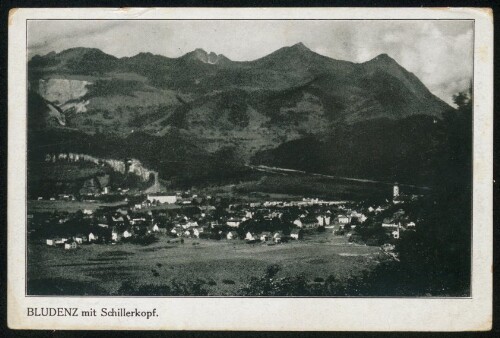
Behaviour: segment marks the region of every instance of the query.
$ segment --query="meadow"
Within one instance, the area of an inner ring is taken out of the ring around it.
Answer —
[[[124,284],[139,287],[143,285],[163,285],[177,282],[202,281],[207,289],[209,296],[231,296],[247,285],[251,278],[262,276],[270,265],[276,265],[280,269],[275,278],[305,276],[310,283],[333,276],[339,280],[346,280],[376,266],[381,258],[379,248],[349,243],[346,238],[334,236],[329,228],[326,233],[319,233],[308,236],[303,240],[280,244],[259,243],[249,244],[241,240],[219,240],[185,239],[183,243],[179,240],[161,236],[159,241],[149,246],[120,243],[112,245],[81,245],[75,250],[63,250],[62,248],[50,247],[40,242],[30,242],[28,248],[28,295],[117,295]]]
[[[127,206],[127,202],[116,202],[108,203],[96,201],[97,202],[85,201],[73,201],[53,200],[55,201],[47,200],[28,200],[27,205],[28,213],[58,212],[65,212],[72,213],[86,209],[94,211],[100,208],[105,207],[113,207],[117,208],[123,206]]]

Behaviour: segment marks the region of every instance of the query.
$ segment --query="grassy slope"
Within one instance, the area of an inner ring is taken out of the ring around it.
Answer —
[[[48,292],[61,292],[57,285],[64,286],[70,279],[76,285],[85,286],[91,283],[99,287],[104,294],[114,293],[125,280],[135,285],[148,284],[165,284],[175,279],[180,281],[200,279],[216,281],[216,285],[209,286],[210,295],[234,295],[237,290],[245,285],[252,276],[259,277],[270,264],[279,264],[282,268],[277,277],[296,276],[303,273],[311,281],[317,277],[325,278],[332,274],[341,280],[377,265],[379,248],[375,247],[360,246],[347,243],[345,238],[333,236],[330,232],[311,236],[303,241],[271,246],[264,244],[255,244],[251,245],[239,240],[223,240],[219,241],[187,239],[184,244],[167,243],[167,238],[163,236],[159,242],[146,247],[129,244],[81,246],[77,251],[66,251],[60,248],[53,248],[40,244],[29,244],[28,268],[29,284],[32,293],[42,292],[41,283],[52,290]],[[70,288],[66,292],[81,294],[85,288]],[[236,284],[225,284],[222,280],[232,280]],[[159,272],[158,277],[153,276],[152,269]]]
[[[68,124],[87,132],[114,132],[126,136],[132,131],[142,130],[153,135],[165,135],[170,127],[183,128],[199,140],[198,145],[211,152],[226,146],[236,146],[246,160],[257,151],[275,147],[281,143],[312,133],[317,134],[328,130],[332,122],[344,119],[355,121],[380,117],[398,118],[418,113],[438,114],[447,106],[430,94],[420,81],[387,56],[362,64],[358,64],[330,59],[312,52],[302,45],[283,48],[254,62],[226,62],[219,65],[208,65],[189,57],[171,59],[145,52],[130,58],[117,59],[94,49],[77,48],[32,59],[30,63],[30,78],[34,84],[39,77],[85,77],[93,82],[85,98],[89,100],[88,111],[83,114],[74,114],[68,117]]]

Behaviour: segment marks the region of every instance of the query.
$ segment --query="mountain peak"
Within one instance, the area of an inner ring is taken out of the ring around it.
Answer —
[[[283,47],[268,55],[258,60],[266,60],[271,59],[276,57],[280,58],[292,58],[294,59],[307,57],[315,53],[308,48],[301,42],[292,45]]]
[[[201,61],[201,62],[209,64],[218,64],[222,62],[229,61],[229,59],[222,54],[217,54],[213,52],[208,53],[208,52],[201,48],[200,48],[195,49],[195,50],[184,55],[184,57],[193,60]]]
[[[383,54],[380,54],[374,58],[368,61],[369,62],[392,62],[397,63],[396,61],[387,54],[385,53],[381,53]]]
[[[77,70],[81,73],[108,71],[112,69],[116,66],[119,59],[112,55],[107,54],[101,50],[96,48],[78,47],[70,48],[57,53],[52,52],[43,56],[38,56],[36,55],[29,61],[32,67],[55,67],[56,65],[62,69],[63,68],[67,71],[68,69]]]
[[[77,47],[73,47],[75,48],[70,48],[63,51],[62,51],[58,54],[57,55],[61,57],[64,56],[87,55],[94,55],[105,56],[115,58],[114,56],[107,54],[101,50],[97,48]]]
[[[383,69],[387,71],[390,70],[398,72],[402,72],[407,73],[407,70],[402,67],[399,63],[387,54],[383,53],[378,55],[372,59],[361,64],[370,69]]]
[[[299,42],[293,45],[292,46],[292,47],[304,49],[309,49],[303,44],[305,43]]]
[[[299,42],[287,48],[294,50],[303,51],[305,51],[310,52],[311,50],[301,42]]]
[[[200,48],[197,48],[193,51],[194,53],[205,54],[205,55],[208,54],[204,49]]]

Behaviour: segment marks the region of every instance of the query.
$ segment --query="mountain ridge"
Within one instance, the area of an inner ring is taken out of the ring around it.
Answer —
[[[452,108],[431,93],[419,79],[385,53],[365,62],[359,63],[333,59],[314,52],[301,43],[283,47],[267,55],[251,61],[232,61],[223,55],[196,49],[177,58],[171,58],[146,52],[139,53],[133,56],[117,58],[94,48],[74,48],[44,56],[34,56],[28,63],[30,89],[63,114],[56,121],[66,121],[62,127],[75,129],[91,135],[106,132],[123,137],[139,132],[159,137],[167,136],[177,129],[205,152],[212,153],[233,147],[246,163],[259,152],[275,148],[284,143],[310,136],[325,138],[342,125],[387,118],[397,120],[417,115],[426,115],[438,118]],[[55,114],[49,114],[47,107],[45,115],[52,120]]]
[[[75,47],[66,49],[59,52],[52,51],[43,55],[37,54],[33,55],[29,61],[30,64],[33,59],[40,59],[58,57],[79,53],[84,55],[91,53],[94,55],[116,60],[127,60],[140,58],[145,56],[151,58],[169,60],[188,59],[192,56],[206,55],[209,56],[211,55],[223,58],[226,60],[236,64],[245,64],[254,63],[277,54],[290,52],[316,55],[329,60],[340,62],[347,64],[358,64],[356,65],[366,64],[378,60],[389,60],[397,64],[395,60],[386,53],[381,53],[369,60],[357,63],[345,60],[335,59],[318,53],[310,49],[303,42],[299,42],[293,45],[281,47],[270,53],[252,60],[237,61],[229,58],[222,54],[218,54],[213,51],[208,52],[201,48],[197,48],[182,55],[177,57],[171,57],[160,54],[154,54],[150,52],[140,52],[134,55],[130,56],[117,57],[111,54],[109,54],[97,48],[85,47]]]

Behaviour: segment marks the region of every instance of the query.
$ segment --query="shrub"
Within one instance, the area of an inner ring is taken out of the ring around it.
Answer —
[[[149,234],[145,235],[136,237],[132,237],[131,243],[136,244],[145,245],[149,245],[154,243],[158,241],[158,239],[155,235]]]
[[[271,278],[275,277],[275,276],[281,269],[281,267],[279,265],[275,264],[271,265],[269,265],[266,269],[266,276],[267,278]]]
[[[208,295],[208,291],[204,287],[206,283],[202,280],[199,279],[192,281],[181,282],[173,280],[170,284],[163,284],[159,285],[155,284],[149,284],[137,286],[133,285],[130,281],[124,281],[116,293],[116,295],[131,296],[204,296]]]

